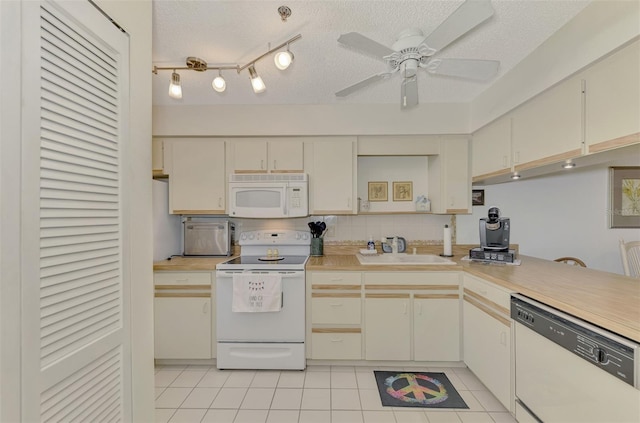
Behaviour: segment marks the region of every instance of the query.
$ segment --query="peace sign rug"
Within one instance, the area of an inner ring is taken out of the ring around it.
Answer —
[[[450,408],[465,409],[469,408],[444,373],[436,372],[374,371],[375,376],[381,400],[383,406],[402,407]]]

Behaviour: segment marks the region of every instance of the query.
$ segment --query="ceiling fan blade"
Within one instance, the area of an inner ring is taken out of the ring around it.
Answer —
[[[350,32],[342,35],[338,38],[338,42],[348,47],[352,47],[377,57],[381,59],[395,52],[394,50],[360,34],[355,32]]]
[[[498,70],[500,63],[499,61],[489,60],[461,59],[437,59],[429,62],[427,66],[427,72],[438,75],[450,76],[485,81],[495,76]]]
[[[414,76],[403,79],[401,86],[401,109],[404,109],[416,106],[418,103],[418,95],[417,76]]]
[[[374,75],[357,83],[352,85],[337,92],[334,94],[338,97],[344,97],[351,94],[356,91],[380,80],[388,78],[392,74],[388,73],[383,73]]]
[[[454,41],[492,16],[494,11],[489,0],[468,0],[459,7],[429,35],[425,38],[424,42],[427,46],[439,51]]]

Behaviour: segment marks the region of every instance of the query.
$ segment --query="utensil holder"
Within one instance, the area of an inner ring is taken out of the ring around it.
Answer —
[[[323,256],[323,238],[311,238],[310,251],[310,255],[313,256]]]

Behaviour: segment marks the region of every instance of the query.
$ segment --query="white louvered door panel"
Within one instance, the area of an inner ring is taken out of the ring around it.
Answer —
[[[26,352],[24,365],[32,367],[38,359],[37,384],[40,407],[39,414],[23,409],[24,416],[44,421],[130,421],[129,308],[125,229],[121,168],[124,144],[127,139],[128,38],[89,2],[58,2],[42,1],[37,8],[25,8],[27,19],[35,20],[36,12],[40,29],[37,49],[39,69],[30,76],[37,77],[39,101],[38,135],[39,139],[38,220],[39,257],[32,257],[39,270],[39,356]],[[34,298],[26,298],[25,319],[33,319]],[[27,397],[35,394],[36,388],[27,380]]]

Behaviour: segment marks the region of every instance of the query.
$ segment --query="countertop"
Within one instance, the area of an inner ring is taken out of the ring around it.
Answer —
[[[640,280],[616,274],[520,255],[521,266],[501,265],[462,261],[463,250],[454,250],[456,265],[361,265],[355,254],[344,254],[326,255],[322,257],[310,257],[306,267],[308,271],[463,271],[494,283],[511,291],[517,292],[640,343]],[[171,259],[154,263],[154,271],[214,271],[216,264],[227,260],[232,257],[218,257],[196,258],[175,257]]]

